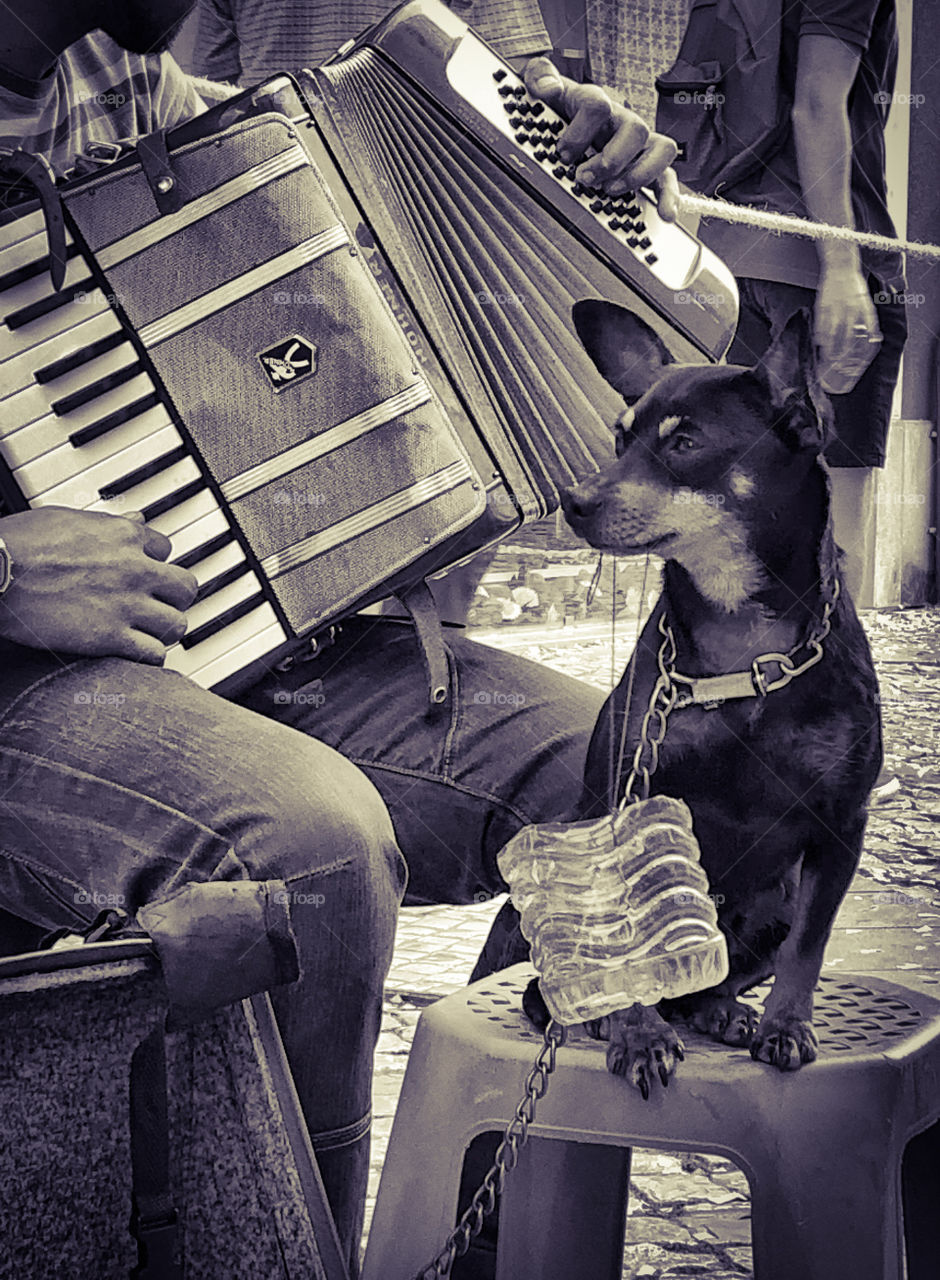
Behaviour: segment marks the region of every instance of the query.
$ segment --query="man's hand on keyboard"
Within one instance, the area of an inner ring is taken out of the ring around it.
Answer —
[[[525,87],[533,97],[540,98],[571,122],[558,139],[558,147],[564,159],[566,151],[570,153],[569,164],[582,160],[576,176],[585,186],[601,187],[613,196],[642,187],[650,188],[656,193],[658,210],[663,219],[674,220],[678,207],[678,181],[670,166],[677,154],[677,147],[672,139],[652,131],[636,113],[612,100],[600,86],[577,83],[561,75],[547,57],[538,57],[527,63],[524,72]],[[583,158],[591,147],[598,154]]]
[[[198,583],[190,571],[165,562],[170,552],[170,539],[146,525],[140,512],[120,516],[50,506],[8,516],[0,520],[0,530],[13,559],[13,583],[0,599],[0,635],[25,646],[88,656],[118,656],[155,665],[163,663],[167,646],[179,640],[187,628],[185,612],[194,599]]]

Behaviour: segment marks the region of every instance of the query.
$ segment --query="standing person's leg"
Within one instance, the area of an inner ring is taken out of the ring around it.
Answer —
[[[117,659],[68,663],[20,651],[0,697],[0,905],[45,927],[85,928],[96,913],[95,895],[111,895],[130,913],[193,880],[281,878],[287,883],[302,972],[297,983],[274,991],[274,1002],[294,1077],[351,1268],[356,1272],[368,1165],[372,1056],[380,1022],[383,984],[391,956],[398,902],[404,886],[404,867],[384,804],[369,780],[329,747],[229,704],[171,673]]]
[[[416,637],[410,626],[372,617],[347,621],[337,642],[314,660],[259,683],[243,700],[251,707],[314,734],[352,759],[373,781],[389,807],[398,841],[409,867],[408,904],[469,903],[507,890],[495,860],[503,845],[524,825],[572,816],[580,797],[587,745],[605,694],[539,665],[467,639],[459,631],[447,630],[451,687],[447,703],[432,707]],[[514,914],[509,909],[498,918],[486,950],[487,972],[518,959]]]

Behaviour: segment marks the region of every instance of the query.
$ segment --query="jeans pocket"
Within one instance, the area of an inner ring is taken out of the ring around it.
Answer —
[[[78,885],[44,871],[40,871],[5,851],[0,851],[0,901],[7,910],[25,919],[51,929],[69,926],[84,927],[93,919],[99,909],[93,900],[93,895]]]

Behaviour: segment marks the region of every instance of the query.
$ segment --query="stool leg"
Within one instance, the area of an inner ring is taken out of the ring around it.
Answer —
[[[631,1157],[630,1148],[532,1137],[521,1153],[517,1166],[507,1177],[500,1210],[500,1224],[497,1253],[497,1280],[517,1280],[521,1277],[536,1277],[540,1280],[621,1280]]]
[[[809,1138],[806,1131],[785,1133],[778,1129],[752,1184],[752,1237],[755,1280],[882,1280],[902,1280],[898,1161],[892,1157],[889,1135],[884,1134],[885,1143],[866,1143],[864,1137],[848,1142],[843,1129],[840,1136],[822,1133]]]
[[[940,1123],[936,1123],[908,1143],[902,1163],[903,1207],[908,1269],[908,1280],[931,1280],[935,1277],[940,1256]]]

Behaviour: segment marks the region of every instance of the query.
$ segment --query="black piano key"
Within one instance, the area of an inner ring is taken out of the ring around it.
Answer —
[[[658,256],[653,252],[647,254],[645,260],[650,265],[654,265],[658,260]]]
[[[201,477],[190,482],[171,493],[155,501],[142,509],[145,521],[149,522],[200,493],[206,486],[205,480]]]
[[[53,402],[50,407],[55,415],[61,417],[73,412],[104,394],[119,387],[137,376],[141,371],[141,363],[137,361],[100,379],[73,393]]]
[[[501,97],[505,99],[513,96],[513,90],[511,86],[504,85],[499,88],[498,93]]]
[[[639,241],[639,247],[644,250],[651,248],[652,243],[650,238],[647,236],[643,236]]]
[[[263,604],[265,600],[263,593],[259,592],[254,595],[225,611],[216,618],[193,630],[183,637],[180,643],[183,649],[190,649],[214,635]]]
[[[50,270],[50,261],[47,254],[31,262],[0,275],[0,294]],[[76,256],[78,252],[78,246],[74,242],[66,247],[66,258],[70,259]]]
[[[179,462],[192,455],[185,444],[181,444],[122,477],[118,478],[99,490],[99,494],[102,499],[111,499],[121,495]]]
[[[500,84],[506,77],[508,73],[505,68],[498,68],[493,74],[493,80]]]
[[[531,113],[535,116],[540,116],[545,111],[545,104],[540,101],[535,101],[531,106]]]
[[[183,568],[190,569],[210,556],[233,542],[235,536],[233,531],[229,529],[208,540],[204,543],[194,548],[189,552],[172,561]]]
[[[6,326],[13,332],[47,315],[70,302],[78,295],[88,293],[95,289],[96,285],[92,278],[88,277],[65,287],[57,292],[53,292],[31,304],[12,313],[6,317]]]
[[[162,403],[156,392],[152,392],[97,421],[75,431],[68,436],[69,441],[74,447],[79,448],[99,438],[103,435]]]
[[[223,588],[236,581],[250,571],[250,566],[246,560],[233,566],[209,580],[200,587],[193,602],[198,603],[216,593]]]
[[[127,340],[122,332],[115,332],[92,343],[82,349],[49,364],[34,372],[33,377],[37,383],[44,385],[115,349]]]

